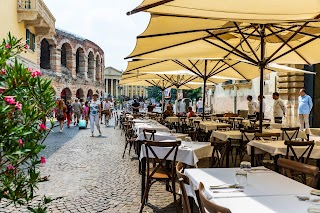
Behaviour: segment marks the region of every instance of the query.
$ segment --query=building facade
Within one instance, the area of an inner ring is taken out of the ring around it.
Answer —
[[[42,0],[1,0],[1,9],[0,18],[1,22],[0,33],[0,38],[6,38],[8,33],[10,32],[12,36],[16,37],[29,45],[28,51],[21,53],[18,57],[27,67],[31,67],[39,70],[39,61],[40,49],[38,48],[40,41],[43,36],[52,37],[55,33],[55,19],[51,12],[46,6]]]
[[[51,37],[43,37],[39,46],[39,57],[40,67],[44,77],[52,80],[52,85],[55,91],[57,98],[61,98],[65,100],[75,99],[73,98],[91,99],[93,94],[97,91],[102,98],[104,94],[103,69],[104,71],[104,52],[98,45],[91,41],[61,30],[56,29],[56,34]]]
[[[120,96],[125,97],[130,99],[137,98],[141,98],[143,99],[147,97],[147,91],[146,87],[142,86],[119,85],[119,81],[121,80],[122,75],[122,71],[120,71],[112,67],[107,67],[105,70],[104,74],[105,90],[105,97],[108,97],[119,98]]]

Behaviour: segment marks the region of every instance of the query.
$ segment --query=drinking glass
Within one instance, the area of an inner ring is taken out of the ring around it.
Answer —
[[[318,205],[311,205],[313,206],[309,207],[307,211],[309,212],[307,213],[320,213],[320,206]]]
[[[247,161],[242,161],[240,164],[240,169],[244,171],[249,172],[251,169],[251,163]]]
[[[192,142],[192,141],[191,137],[185,137],[185,141],[188,142]]]
[[[239,171],[236,171],[235,177],[235,181],[236,185],[240,187],[244,187],[247,186],[247,171],[241,170],[237,170]]]

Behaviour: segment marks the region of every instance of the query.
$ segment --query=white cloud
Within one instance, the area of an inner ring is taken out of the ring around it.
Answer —
[[[78,35],[93,41],[99,45],[105,52],[105,66],[112,66],[123,71],[126,68],[127,64],[124,58],[130,54],[136,43],[136,36],[143,32],[147,25],[149,20],[149,15],[141,13],[135,15],[127,16],[126,13],[141,3],[141,0],[66,0],[62,1],[52,0],[45,0],[46,4],[56,18],[56,27]]]

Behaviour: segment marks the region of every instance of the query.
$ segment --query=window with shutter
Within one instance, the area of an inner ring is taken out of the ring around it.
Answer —
[[[26,42],[30,47],[30,33],[29,29],[26,29]]]

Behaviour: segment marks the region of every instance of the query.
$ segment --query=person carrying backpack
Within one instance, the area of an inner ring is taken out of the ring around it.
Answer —
[[[67,113],[66,111],[67,117],[67,127],[70,128],[70,124],[72,120],[73,108],[71,104],[71,102],[69,99],[67,102]]]
[[[66,117],[67,108],[66,107],[64,104],[63,100],[60,100],[57,107],[56,112],[56,118],[58,121],[60,125],[60,132],[64,131],[63,130],[63,124]]]

